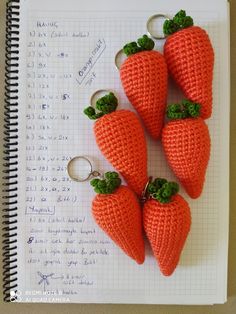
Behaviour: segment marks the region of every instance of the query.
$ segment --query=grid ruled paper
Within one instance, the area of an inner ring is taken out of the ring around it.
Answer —
[[[114,90],[119,97],[119,108],[128,108],[134,110],[129,103],[122,89],[118,71],[114,64],[114,55],[127,42],[135,40],[146,32],[146,20],[159,10],[154,1],[150,1],[150,8],[143,10],[141,5],[123,11],[115,10],[106,2],[106,10],[88,11],[85,3],[82,9],[76,6],[63,10],[63,5],[45,10],[45,1],[41,1],[40,9],[36,1],[24,1],[22,4],[23,28],[21,43],[22,47],[21,56],[20,132],[21,138],[19,189],[20,222],[19,251],[19,275],[18,282],[20,301],[27,302],[76,302],[193,304],[222,303],[226,297],[227,242],[228,227],[227,222],[228,209],[227,196],[222,188],[222,182],[228,178],[227,157],[229,152],[224,149],[227,143],[228,131],[227,119],[229,108],[227,90],[223,90],[223,83],[227,83],[227,79],[222,41],[228,46],[227,37],[223,31],[227,29],[226,18],[226,1],[217,1],[214,9],[201,10],[200,3],[194,7],[181,0],[180,3],[194,19],[196,25],[202,26],[208,33],[212,41],[215,52],[213,117],[207,121],[210,130],[212,145],[212,151],[203,194],[198,200],[191,200],[181,188],[180,192],[190,204],[192,216],[192,227],[179,264],[174,274],[167,278],[162,276],[152,255],[149,245],[146,242],[146,259],[143,265],[137,265],[120,251],[96,225],[91,216],[91,204],[94,194],[88,182],[82,183],[72,182],[68,177],[66,169],[68,161],[75,156],[87,156],[91,161],[94,169],[104,173],[112,169],[98,150],[93,134],[93,122],[83,115],[83,109],[89,105],[91,93],[99,89]],[[147,134],[149,166],[149,175],[176,180],[166,163],[160,143],[152,141]],[[170,79],[168,103],[181,100],[183,96]],[[180,5],[175,4],[176,10],[161,5],[160,11],[173,15],[179,9]],[[156,41],[155,49],[162,51],[163,41]],[[86,163],[78,165],[86,170]]]

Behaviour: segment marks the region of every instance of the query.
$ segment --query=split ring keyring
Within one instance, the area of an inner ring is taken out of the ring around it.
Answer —
[[[123,49],[121,49],[116,53],[115,58],[115,65],[118,71],[119,69],[120,71],[120,66],[118,64],[118,59],[121,53],[123,53]]]
[[[164,18],[168,20],[170,20],[170,17],[165,14],[156,14],[152,16],[148,19],[146,26],[149,37],[150,36],[155,39],[165,39],[166,37],[166,35],[162,34],[164,35],[156,35],[152,34],[150,27],[151,22],[155,19]]]
[[[142,192],[140,201],[142,202],[140,203],[145,203],[146,199],[147,201],[147,197],[148,187],[149,185],[152,181],[152,177],[150,176],[145,186],[143,191]]]
[[[67,171],[70,178],[74,181],[79,182],[83,182],[87,181],[93,177],[98,177],[102,175],[98,172],[99,171],[93,170],[92,165],[89,159],[83,156],[76,156],[69,161],[67,165]],[[87,162],[90,168],[89,172],[87,176],[83,178],[81,178],[78,176],[75,177],[71,171],[71,167],[74,162],[79,160],[83,160]]]
[[[155,14],[148,19],[146,24],[147,32],[149,36],[155,39],[160,39],[158,40],[165,39],[166,37],[166,35],[154,35],[151,31],[150,26],[151,22],[155,19],[162,18],[166,18],[164,19],[170,20],[170,17],[168,15],[164,14]],[[116,53],[115,58],[115,65],[118,71],[119,69],[120,71],[120,66],[118,64],[118,59],[120,55],[123,51],[123,49],[121,49]]]

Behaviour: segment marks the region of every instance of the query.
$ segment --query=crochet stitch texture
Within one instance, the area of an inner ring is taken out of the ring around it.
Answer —
[[[186,190],[189,195],[193,198],[197,198],[201,194],[203,187],[205,178],[205,174],[210,156],[210,138],[209,131],[207,126],[202,118],[189,118],[187,119],[170,121],[163,129],[162,136],[162,142],[166,158],[171,168]]]
[[[153,199],[146,202],[143,211],[143,218],[144,228],[151,245],[155,257],[159,265],[161,272],[166,276],[170,276],[174,271],[178,263],[183,248],[191,226],[191,216],[190,209],[187,202],[178,194],[172,196],[171,202],[163,204]]]
[[[167,66],[162,54],[156,51],[143,51],[128,57],[122,65],[120,71],[121,81],[125,92],[129,100],[136,110],[142,119],[148,131],[153,138],[157,139],[160,135],[163,124],[167,98]]]
[[[121,186],[112,194],[107,195],[103,194],[98,194],[93,201],[92,208],[93,217],[97,223],[102,229],[124,252],[139,264],[143,264],[145,257],[145,253],[144,242],[142,232],[142,219],[141,208],[136,196],[127,186]]]
[[[212,112],[212,86],[213,76],[214,52],[208,35],[205,30],[197,26],[192,26],[177,32],[169,36],[166,41],[164,47],[164,54],[170,74],[181,88],[188,99],[194,102],[201,104],[201,117],[205,119],[210,117]]]
[[[120,172],[130,187],[136,194],[140,196],[148,180],[147,169],[147,149],[146,140],[142,126],[136,114],[128,110],[119,110],[108,114],[107,114],[97,120],[94,126],[94,131],[96,138],[97,145],[105,157],[113,166],[116,170]]]

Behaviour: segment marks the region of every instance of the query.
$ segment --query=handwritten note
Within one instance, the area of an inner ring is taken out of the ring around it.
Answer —
[[[73,189],[73,184],[67,174],[66,167],[72,156],[68,152],[68,147],[73,143],[74,137],[73,129],[69,127],[73,122],[74,90],[78,85],[91,86],[97,76],[94,67],[106,49],[105,39],[91,37],[90,32],[84,28],[72,30],[69,24],[54,20],[35,20],[29,24],[27,51],[27,96],[28,100],[26,109],[26,199],[25,216],[29,224],[25,240],[27,247],[26,264],[35,271],[35,283],[37,289],[45,291],[61,287],[62,295],[76,295],[81,288],[95,285],[97,280],[92,274],[94,269],[104,264],[110,257],[110,250],[114,247],[106,236],[100,236],[100,231],[92,221],[89,210],[87,210],[87,215],[80,215],[71,211],[69,217],[65,212],[65,208],[76,208],[83,211],[78,191]],[[69,46],[65,45],[65,40],[78,47],[88,45],[88,53],[83,60],[79,60],[75,69],[70,66],[75,61],[73,52]]]
[[[72,141],[72,134],[68,132],[68,125],[72,122],[72,117],[68,109],[69,106],[73,106],[73,87],[76,82],[74,76],[75,72],[73,70],[69,71],[67,65],[73,57],[71,49],[64,45],[64,38],[70,38],[71,42],[81,46],[81,39],[86,42],[90,36],[89,32],[83,29],[76,31],[66,30],[63,24],[57,21],[48,21],[38,20],[33,22],[28,32],[27,69],[27,91],[28,99],[26,119],[26,150],[27,154],[26,181],[26,214],[47,215],[54,215],[56,212],[56,204],[67,204],[79,202],[76,194],[71,194],[71,183],[66,172],[66,165],[72,156],[66,154],[67,150],[57,150],[56,156],[54,153],[55,146],[66,147],[66,145]],[[79,84],[81,84],[89,73],[105,48],[105,44],[104,40],[98,39],[87,61],[81,67],[78,63],[78,70]],[[91,74],[95,78],[96,74]]]
[[[102,54],[104,51],[106,47],[104,39],[102,41],[100,38],[96,44],[96,47],[93,49],[89,58],[83,66],[79,71],[78,74],[79,74],[79,78],[77,80],[78,83],[81,84],[90,72],[91,70],[99,59],[99,58]],[[94,74],[93,75],[94,77]]]
[[[50,273],[51,270],[59,266],[61,270],[52,274],[51,279],[57,279],[57,285],[70,286],[70,293],[64,289],[65,294],[78,294],[78,286],[90,286],[94,285],[94,279],[88,279],[87,268],[95,268],[103,263],[110,254],[110,241],[105,239],[101,240],[98,239],[96,229],[92,226],[87,228],[86,217],[75,217],[71,218],[59,216],[61,218],[42,218],[36,216],[29,219],[31,227],[30,232],[31,236],[27,242],[29,246],[27,262],[28,265],[33,265],[39,269],[43,269],[44,273]],[[48,286],[44,284],[44,292]],[[36,223],[40,228],[33,227]],[[49,279],[46,274],[44,280]],[[78,269],[80,274],[77,275]]]

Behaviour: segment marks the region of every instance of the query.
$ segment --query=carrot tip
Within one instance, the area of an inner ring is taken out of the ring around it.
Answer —
[[[144,263],[145,259],[145,258],[141,259],[136,259],[137,264],[140,265]]]

